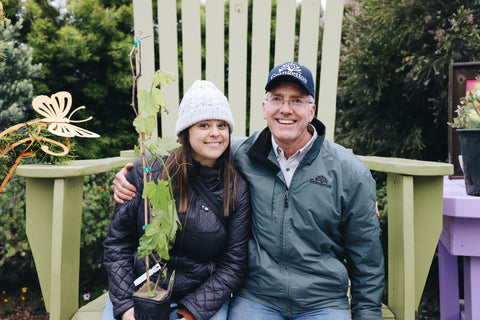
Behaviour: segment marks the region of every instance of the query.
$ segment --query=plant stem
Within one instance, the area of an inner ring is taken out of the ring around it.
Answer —
[[[145,134],[143,131],[141,134],[140,132],[141,141],[140,145],[141,149],[141,153],[142,167],[145,169],[148,167],[148,162],[146,157],[145,144]],[[149,221],[150,221],[149,216],[149,202],[147,197],[144,201],[144,221],[145,221],[144,225],[148,225]],[[148,254],[145,258],[146,265],[147,285],[147,289],[150,290],[150,286],[149,265],[149,257]],[[146,186],[148,181],[147,182],[148,177],[147,176],[147,171],[143,169],[143,188],[145,189]]]

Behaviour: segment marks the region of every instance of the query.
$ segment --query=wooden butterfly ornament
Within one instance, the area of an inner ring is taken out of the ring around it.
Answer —
[[[45,117],[39,121],[49,123],[48,130],[52,133],[56,135],[69,138],[75,136],[87,138],[96,138],[100,137],[99,135],[87,130],[71,124],[72,123],[78,123],[88,121],[92,119],[91,115],[89,118],[81,120],[72,120],[70,119],[75,112],[81,109],[85,109],[85,106],[78,107],[72,112],[68,118],[66,117],[71,108],[72,103],[71,94],[65,91],[61,91],[54,94],[50,97],[43,95],[38,96],[34,98],[32,104],[35,111]]]
[[[0,152],[0,159],[10,151],[18,146],[27,145],[24,149],[17,157],[14,163],[0,186],[0,192],[2,191],[11,176],[23,157],[34,154],[37,150],[29,150],[39,146],[42,151],[50,155],[59,157],[67,155],[70,150],[70,145],[69,138],[73,137],[94,138],[101,137],[97,134],[72,124],[83,122],[93,119],[91,117],[81,120],[71,120],[72,115],[77,111],[81,109],[85,109],[85,106],[78,107],[67,117],[72,105],[71,93],[65,91],[61,91],[49,96],[41,95],[34,98],[32,102],[33,109],[45,118],[30,121],[15,125],[7,129],[0,133],[2,140],[0,144],[3,148]],[[45,126],[51,134],[65,138],[65,144],[55,140],[42,136],[45,132]],[[61,147],[61,151],[56,152],[51,150],[49,146]]]

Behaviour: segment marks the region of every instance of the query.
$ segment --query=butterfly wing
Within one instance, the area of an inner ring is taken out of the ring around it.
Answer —
[[[68,125],[72,127],[71,129],[75,132],[75,136],[81,137],[84,138],[97,138],[101,136],[91,131],[90,131],[74,125]]]
[[[61,91],[54,94],[50,97],[43,95],[38,96],[33,99],[32,103],[33,109],[46,118],[42,121],[49,122],[65,122],[65,118],[71,107],[71,94],[65,91]]]
[[[79,127],[71,124],[65,123],[51,123],[48,128],[49,131],[54,134],[59,136],[66,137],[74,137],[76,136],[86,138],[96,138],[100,137],[99,135],[95,133]]]

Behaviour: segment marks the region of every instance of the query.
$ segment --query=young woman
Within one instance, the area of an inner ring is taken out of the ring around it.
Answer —
[[[173,310],[170,315],[170,319],[200,320],[207,319],[227,319],[229,297],[240,287],[246,271],[247,259],[247,245],[250,234],[250,201],[246,183],[233,168],[230,147],[230,136],[234,126],[233,118],[226,98],[210,81],[196,81],[185,95],[179,107],[179,118],[176,124],[176,133],[182,146],[172,151],[166,162],[169,172],[174,173],[173,186],[179,218],[183,229],[179,230],[167,266],[169,273],[175,270],[175,279],[173,289]],[[145,261],[136,256],[137,241],[143,233],[143,182],[141,161],[137,159],[132,170],[127,174],[127,178],[136,188],[136,195],[132,200],[116,205],[114,215],[105,243],[104,264],[107,270],[109,279],[109,300],[105,306],[103,319],[112,319],[133,320],[134,316],[132,295],[137,289],[134,284],[134,280],[145,272]],[[223,222],[213,211],[211,206],[195,190],[191,184],[193,175],[201,179],[212,194],[223,203]],[[161,177],[163,173],[162,165],[156,160],[151,163],[154,181]]]

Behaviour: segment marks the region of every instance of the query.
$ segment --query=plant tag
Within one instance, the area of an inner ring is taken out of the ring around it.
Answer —
[[[167,289],[167,295],[168,297],[171,293],[173,288],[173,286],[175,275],[175,271],[174,269],[171,275],[169,283]]]
[[[144,282],[147,278],[146,273],[144,273],[134,281],[135,286],[137,286]],[[149,270],[149,274],[152,275],[161,270],[161,266],[157,263],[150,269]]]

